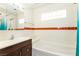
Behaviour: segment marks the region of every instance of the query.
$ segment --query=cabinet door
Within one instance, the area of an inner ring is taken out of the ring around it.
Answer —
[[[21,56],[27,56],[28,55],[27,52],[27,47],[25,45],[23,48],[22,46],[21,52]]]
[[[27,49],[28,56],[32,56],[32,47],[33,46],[29,45],[28,44]]]
[[[12,53],[7,54],[7,56],[20,56],[21,54],[20,49],[17,49],[17,50],[10,52]]]

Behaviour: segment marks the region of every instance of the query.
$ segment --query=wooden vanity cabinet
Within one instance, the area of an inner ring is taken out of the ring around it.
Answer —
[[[0,56],[32,56],[32,39],[28,39],[30,40],[27,40],[23,42],[16,44],[6,48],[0,50]]]

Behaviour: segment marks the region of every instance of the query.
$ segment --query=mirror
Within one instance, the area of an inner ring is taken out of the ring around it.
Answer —
[[[18,24],[18,19],[22,18],[22,17],[24,13],[24,12],[19,9],[20,7],[19,6],[15,4],[5,3],[0,3],[0,30],[13,30],[17,29],[19,22]],[[21,15],[20,16],[20,14],[21,14]],[[23,25],[23,27],[24,27],[24,26]]]

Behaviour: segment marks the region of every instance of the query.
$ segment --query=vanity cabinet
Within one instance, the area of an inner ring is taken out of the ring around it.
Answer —
[[[23,42],[13,45],[3,49],[0,49],[0,56],[32,56],[32,39],[28,39],[30,40],[27,40]]]

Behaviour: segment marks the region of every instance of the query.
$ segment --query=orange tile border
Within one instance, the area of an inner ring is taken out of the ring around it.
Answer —
[[[77,30],[77,27],[63,27],[57,28],[59,27],[53,27],[41,28],[34,28],[30,27],[27,27],[23,28],[17,28],[14,30]]]
[[[17,28],[14,30],[24,30],[24,28]]]

